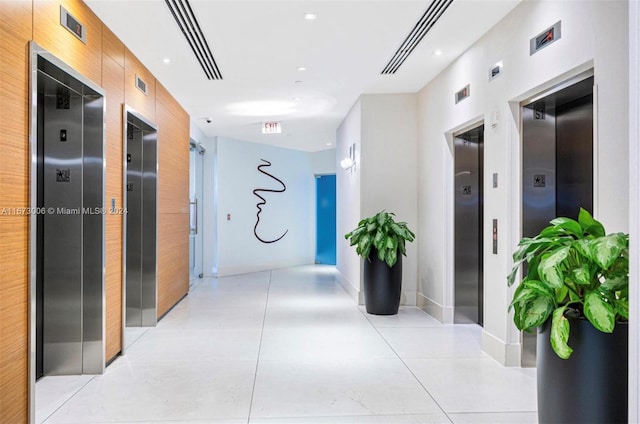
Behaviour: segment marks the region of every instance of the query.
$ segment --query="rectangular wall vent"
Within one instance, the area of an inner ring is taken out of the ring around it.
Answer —
[[[206,39],[188,1],[189,0],[165,0],[166,3],[179,27],[208,79],[211,80],[221,80],[222,76]]]
[[[464,88],[455,93],[455,102],[456,104],[470,96],[470,86],[468,83]]]
[[[137,75],[135,75],[135,83],[136,87],[146,95],[147,95],[147,84]]]
[[[381,74],[394,74],[416,48],[421,41],[442,15],[454,0],[433,0],[429,7],[397,50],[394,55],[384,68]]]
[[[544,31],[534,37],[530,39],[530,56],[537,52],[553,43],[561,38],[561,21],[559,21]]]

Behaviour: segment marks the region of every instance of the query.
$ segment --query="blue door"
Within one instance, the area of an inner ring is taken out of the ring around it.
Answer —
[[[315,262],[321,264],[325,264],[336,265],[336,175],[325,175],[316,177],[316,255]]]

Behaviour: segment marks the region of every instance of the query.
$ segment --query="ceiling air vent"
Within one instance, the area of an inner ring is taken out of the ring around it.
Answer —
[[[203,33],[190,5],[188,0],[165,0],[166,3],[184,36],[201,66],[205,74],[209,80],[221,80],[222,76]]]
[[[381,74],[394,74],[414,50],[425,36],[454,0],[433,0],[428,8],[390,60],[386,65]]]

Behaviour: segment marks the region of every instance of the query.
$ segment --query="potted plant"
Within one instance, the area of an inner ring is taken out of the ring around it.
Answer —
[[[507,281],[510,286],[514,283],[519,268],[526,263],[526,273],[514,293],[511,305],[515,325],[519,330],[531,331],[538,328],[537,352],[538,415],[540,423],[608,423],[627,422],[628,327],[626,323],[629,315],[628,290],[628,234],[618,233],[607,235],[603,226],[584,209],[580,209],[578,221],[563,217],[555,219],[535,237],[522,239],[513,257],[514,265]]]
[[[406,256],[405,242],[411,242],[415,239],[415,235],[407,226],[407,222],[398,222],[394,220],[395,214],[383,210],[375,215],[361,220],[356,228],[345,235],[345,239],[350,240],[350,246],[356,246],[356,253],[364,259],[364,294],[367,313],[379,315],[390,315],[397,314],[400,302],[402,277],[402,256]]]

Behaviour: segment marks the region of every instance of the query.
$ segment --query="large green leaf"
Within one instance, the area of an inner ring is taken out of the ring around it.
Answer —
[[[392,267],[396,264],[397,260],[397,249],[387,249],[386,252],[385,259],[384,259],[388,266]]]
[[[386,212],[382,211],[376,215],[377,221],[378,226],[382,226],[387,220],[389,216]]]
[[[555,290],[555,298],[556,304],[560,304],[564,303],[569,291],[569,289],[566,285],[562,287]]]
[[[596,291],[590,291],[586,293],[584,303],[584,313],[587,319],[593,324],[595,328],[605,333],[610,333],[613,331],[615,324],[615,312],[613,306],[603,300],[600,294]]]
[[[538,267],[538,272],[541,280],[553,288],[558,288],[562,287],[564,280],[562,274],[562,264],[569,254],[569,247],[565,246],[557,250],[550,255],[542,259]]]
[[[619,233],[617,234],[613,234],[595,239],[589,244],[593,259],[600,267],[606,270],[613,264],[627,246],[626,235]]]
[[[613,291],[619,291],[623,289],[628,287],[628,275],[623,276],[619,276],[606,279],[601,285],[600,288],[603,290],[615,292]]]
[[[601,237],[605,235],[605,231],[603,226],[599,221],[595,220],[589,212],[582,208],[581,207],[578,218],[578,221],[585,232],[592,235],[597,237]]]
[[[520,284],[514,293],[514,296],[512,301],[512,305],[519,303],[525,303],[533,300],[539,295],[535,291],[528,287],[524,284]]]
[[[370,233],[374,231],[378,228],[378,225],[374,222],[370,223],[369,223],[366,228],[368,228],[365,230],[369,233]]]
[[[551,325],[550,338],[551,345],[553,349],[560,358],[565,359],[569,358],[573,350],[568,344],[570,329],[570,323],[564,315],[564,313],[566,306],[562,306],[555,309],[553,312]]]
[[[615,301],[616,306],[615,311],[621,316],[628,320],[629,318],[629,306],[628,299],[624,298],[623,299],[619,299]]]
[[[531,329],[537,327],[546,321],[554,309],[554,303],[552,297],[542,296],[537,296],[536,298],[524,304],[521,313],[521,321],[522,329]]]
[[[583,264],[571,270],[572,281],[579,285],[591,285],[591,277],[588,265],[587,264]]]
[[[577,252],[584,257],[592,261],[592,257],[590,245],[590,240],[586,239],[581,239],[576,241],[572,244],[572,245]]]
[[[555,293],[554,290],[547,285],[540,281],[536,280],[531,280],[527,279],[523,284],[528,288],[540,295],[545,296],[554,297]]]
[[[363,235],[359,241],[357,248],[357,253],[364,257],[365,257],[369,256],[362,255],[362,252],[369,251],[372,241],[371,237],[368,233]]]
[[[583,230],[580,224],[576,221],[572,219],[564,217],[559,217],[550,221],[551,224],[561,228],[567,232],[579,238],[583,237]]]

